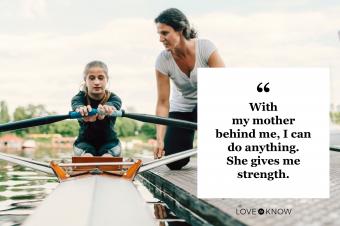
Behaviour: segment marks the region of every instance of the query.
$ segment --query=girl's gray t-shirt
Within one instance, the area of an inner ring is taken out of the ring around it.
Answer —
[[[170,103],[170,112],[191,112],[195,107],[197,103],[197,68],[202,67],[208,67],[208,61],[210,56],[216,49],[215,45],[210,41],[206,39],[195,39],[195,65],[191,72],[189,77],[184,73],[180,69],[176,63],[171,53],[165,50],[160,53],[156,61],[155,68],[161,73],[167,76],[169,76],[173,83],[171,96]]]

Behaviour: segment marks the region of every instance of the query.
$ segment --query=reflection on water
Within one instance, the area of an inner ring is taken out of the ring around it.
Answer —
[[[160,202],[161,203],[155,203],[154,206],[154,214],[157,220],[158,218],[159,220],[159,226],[167,226],[165,225],[172,226],[190,226],[190,224],[186,223],[184,220],[180,219],[177,218],[165,204]]]
[[[56,178],[43,173],[37,172],[31,169],[24,167],[10,164],[5,161],[0,160],[0,226],[16,226],[21,224],[34,210],[49,193],[54,190],[58,183]],[[27,149],[18,151],[0,150],[3,152],[36,160],[48,162],[53,159],[54,160],[69,159],[73,155],[71,150],[54,149],[45,147],[43,148],[38,148],[36,149]],[[170,225],[174,226],[187,225],[183,220],[177,219],[159,200],[155,199],[149,191],[140,183],[137,180],[135,183],[137,188],[141,193],[144,199],[150,207],[150,211],[154,212],[154,203],[161,205],[160,210],[165,211],[163,215],[158,211],[155,217],[160,220],[159,223],[160,226]],[[123,157],[146,158],[152,158],[153,155],[151,150],[144,149],[133,150],[125,150],[123,153]],[[161,218],[158,216],[164,216],[165,213],[167,217]]]
[[[43,173],[37,172],[31,169],[24,167],[10,164],[5,161],[0,161],[0,225],[19,225],[24,221],[27,216],[31,214],[33,210],[58,184],[56,179]],[[17,155],[42,161],[58,157],[58,153],[51,149],[35,149],[37,150],[27,149],[29,150],[14,151],[8,152],[8,153]]]

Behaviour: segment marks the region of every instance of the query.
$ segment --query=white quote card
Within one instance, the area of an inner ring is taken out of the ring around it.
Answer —
[[[198,198],[329,198],[329,87],[329,68],[241,68],[199,68],[198,73]]]

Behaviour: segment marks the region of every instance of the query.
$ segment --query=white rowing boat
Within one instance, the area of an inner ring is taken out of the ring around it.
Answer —
[[[60,183],[57,187],[38,207],[34,213],[24,222],[23,226],[69,226],[107,226],[112,225],[127,226],[136,225],[143,226],[156,225],[157,222],[151,213],[132,181],[138,172],[142,172],[153,168],[191,156],[196,154],[196,149],[186,151],[168,156],[162,159],[143,164],[141,160],[134,162],[122,162],[122,158],[98,157],[73,157],[73,163],[63,164],[58,164],[53,161],[49,164],[36,161],[29,159],[11,155],[0,153],[0,159],[35,169],[46,173],[55,175],[58,179]]]

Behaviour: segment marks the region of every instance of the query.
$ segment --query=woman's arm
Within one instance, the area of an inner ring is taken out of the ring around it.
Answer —
[[[210,56],[208,62],[208,66],[211,67],[225,67],[225,65],[223,61],[223,60],[219,54],[217,50],[215,50]]]
[[[169,77],[156,70],[157,91],[158,97],[157,95],[156,115],[158,116],[167,117],[169,112],[169,104],[170,88],[170,84]],[[156,135],[157,139],[157,145],[154,150],[154,157],[157,158],[161,158],[164,154],[164,138],[165,134],[166,126],[162,125],[156,125],[156,129],[157,133]]]

